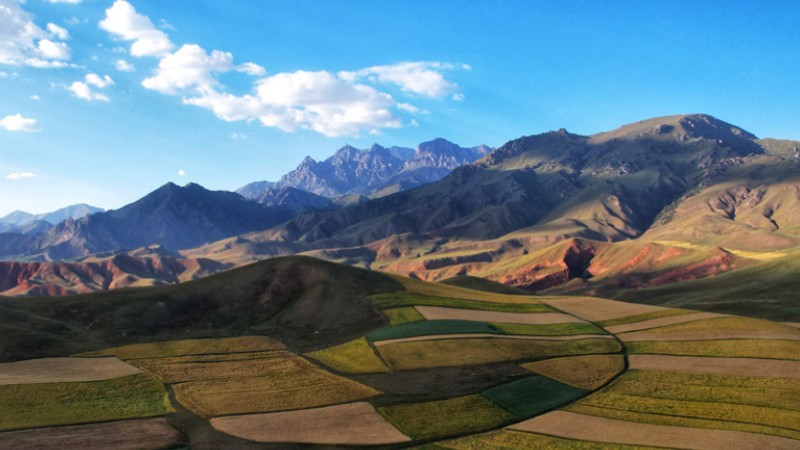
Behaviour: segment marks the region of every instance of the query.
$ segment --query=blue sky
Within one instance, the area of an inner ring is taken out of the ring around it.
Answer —
[[[482,143],[497,146],[516,137],[564,127],[573,132],[589,134],[650,117],[689,112],[706,112],[762,136],[800,139],[800,84],[799,9],[795,1],[422,1],[64,0],[0,0],[0,216],[17,208],[38,213],[81,201],[112,209],[127,204],[168,181],[199,183],[209,188],[233,190],[250,181],[274,179],[295,167],[306,154],[322,160],[346,143],[365,148],[374,142],[411,147],[439,136],[468,147]]]

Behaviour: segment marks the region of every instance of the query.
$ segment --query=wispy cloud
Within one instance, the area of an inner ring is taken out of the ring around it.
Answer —
[[[71,56],[71,51],[68,45],[59,41],[68,38],[68,31],[54,24],[48,24],[47,31],[43,29],[34,22],[31,14],[21,8],[23,3],[13,0],[0,0],[0,64],[18,66],[27,66],[41,68],[57,68],[71,66],[67,62]]]
[[[33,172],[14,172],[7,175],[6,178],[12,180],[17,180],[29,178],[34,178],[38,176]]]
[[[131,72],[135,71],[135,67],[131,64],[123,59],[120,59],[115,62],[115,67],[118,71],[125,72]]]
[[[9,115],[0,120],[0,126],[9,131],[22,132],[38,132],[42,130],[41,124],[35,119],[23,117],[20,113],[13,115]]]

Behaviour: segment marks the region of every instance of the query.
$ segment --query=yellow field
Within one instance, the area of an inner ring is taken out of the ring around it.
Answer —
[[[584,389],[591,390],[598,389],[624,370],[624,359],[622,355],[588,355],[574,357],[556,358],[524,364],[521,367],[565,384]]]
[[[79,355],[80,356],[116,356],[123,360],[145,358],[153,358],[205,354],[247,352],[254,352],[285,349],[284,345],[277,340],[263,336],[245,336],[232,338],[214,339],[196,339],[156,342],[158,343],[135,344],[111,348]]]
[[[768,358],[800,361],[800,342],[794,341],[773,339],[769,340],[739,339],[732,340],[682,341],[634,342],[626,344],[631,354],[652,354],[727,357],[739,357]]]
[[[380,346],[379,350],[384,360],[395,370],[406,370],[439,367],[474,365],[505,361],[534,360],[557,356],[608,353],[613,353],[622,350],[618,342],[611,339],[585,339],[569,341],[547,341],[500,338],[461,338],[424,341],[417,341],[389,344]]]
[[[387,309],[382,311],[389,319],[392,326],[424,320],[426,319],[413,307],[402,307],[398,308]]]
[[[345,373],[359,374],[374,373],[384,373],[390,371],[375,353],[372,348],[364,337],[343,344],[310,353],[306,355],[338,371]]]

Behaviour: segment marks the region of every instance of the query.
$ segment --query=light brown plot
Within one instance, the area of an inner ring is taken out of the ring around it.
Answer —
[[[603,327],[608,331],[612,333],[622,333],[649,329],[699,320],[723,317],[727,316],[722,314],[703,312],[699,313],[695,313],[665,317],[624,324]]]
[[[102,448],[121,450],[139,450],[145,448],[151,448],[156,449],[177,447],[183,443],[182,434],[162,418],[130,420],[83,425],[41,428],[19,431],[0,433],[0,448],[5,448],[19,450],[88,450]]]
[[[394,344],[419,341],[432,341],[439,340],[479,338],[502,339],[510,339],[540,341],[563,341],[589,339],[614,339],[614,337],[609,335],[586,334],[580,335],[550,336],[522,335],[510,335],[482,333],[463,333],[459,334],[452,334],[430,335],[408,337],[378,341],[373,343],[377,348],[389,344]]]
[[[523,364],[523,368],[563,383],[584,389],[591,390],[597,389],[605,384],[618,374],[624,370],[624,355],[585,355],[572,357],[556,358]]]
[[[354,403],[311,409],[262,414],[254,414],[213,418],[210,422],[215,429],[240,438],[259,442],[340,445],[376,445],[406,442],[412,440],[390,424],[369,404],[365,402]]]
[[[542,298],[541,302],[568,313],[593,322],[649,313],[668,309],[669,308],[623,302],[619,301],[587,297],[576,297],[574,298]]]
[[[692,341],[709,340],[732,339],[769,339],[796,340],[800,341],[800,334],[794,334],[771,331],[729,331],[724,330],[720,331],[705,331],[672,333],[668,334],[647,332],[625,333],[618,335],[619,339],[625,342],[664,341]]]
[[[724,450],[754,449],[795,450],[800,446],[800,442],[792,439],[745,432],[647,424],[631,422],[563,411],[555,411],[508,427],[513,430],[537,433],[572,439],[620,444],[652,446],[683,449]]]
[[[654,355],[629,355],[629,368],[634,369],[679,372],[715,375],[724,375],[785,378],[800,379],[800,361],[777,360],[773,359],[710,357],[684,356]]]
[[[584,321],[578,318],[566,314],[549,312],[541,313],[519,313],[475,310],[444,307],[428,306],[417,306],[416,308],[427,320],[462,320],[503,323],[541,325],[546,324],[577,323],[584,323]]]
[[[46,358],[29,360],[0,364],[0,385],[64,382],[101,381],[139,373],[140,370],[114,357],[92,358],[64,357],[62,358]]]

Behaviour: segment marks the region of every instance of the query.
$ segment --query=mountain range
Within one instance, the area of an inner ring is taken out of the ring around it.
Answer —
[[[177,252],[175,260],[220,261],[219,270],[276,255],[302,254],[434,281],[470,274],[526,289],[585,292],[646,287],[690,280],[758,265],[765,260],[785,257],[800,244],[800,142],[759,138],[741,128],[704,114],[657,117],[586,137],[562,129],[513,140],[494,150],[481,146],[467,150],[441,139],[421,144],[416,150],[375,146],[363,151],[347,146],[319,164],[309,158],[276,183],[251,184],[238,191],[253,200],[231,193],[208,191],[197,185],[167,185],[126,208],[63,222],[42,234],[0,234],[0,254],[7,259],[60,260],[155,245]],[[161,280],[157,276],[147,283],[174,282],[187,270],[178,270]],[[102,283],[94,283],[92,289],[102,289]]]
[[[33,214],[23,211],[15,211],[1,218],[0,219],[0,233],[10,233],[33,234],[40,233],[61,222],[68,219],[78,219],[97,212],[102,212],[103,208],[99,208],[86,204],[78,204],[69,206],[47,213],[37,214]]]
[[[357,195],[368,197],[378,197],[413,188],[436,181],[447,175],[456,167],[473,162],[492,150],[484,145],[468,148],[464,148],[440,138],[419,144],[416,150],[402,147],[394,147],[386,148],[376,144],[367,149],[360,149],[347,145],[336,151],[334,155],[323,161],[318,162],[307,156],[296,169],[286,174],[278,182],[259,181],[247,185],[235,191],[247,198],[258,199],[269,189],[292,187],[324,197],[333,198]]]

